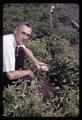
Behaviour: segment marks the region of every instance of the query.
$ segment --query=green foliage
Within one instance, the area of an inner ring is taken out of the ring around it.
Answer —
[[[57,61],[52,61],[52,63],[50,63],[50,68],[48,72],[47,73],[47,78],[50,82],[54,82],[56,87],[57,86],[63,87],[63,85],[67,84],[65,85],[75,86],[75,87],[79,86],[79,80],[78,82],[79,72],[79,66],[77,67],[72,63],[68,60],[65,59],[64,61],[58,60],[60,61],[55,60]]]
[[[5,96],[6,95],[6,91],[5,93],[6,90],[8,95],[10,90],[11,92],[10,98],[12,95],[12,94],[14,95],[12,101],[7,104],[8,98],[8,96],[5,100],[4,97],[3,97],[4,101],[3,100],[4,106],[4,116],[9,117],[57,117],[74,116],[78,116],[79,112],[78,110],[79,108],[78,109],[79,103],[79,99],[78,95],[79,91],[77,90],[78,91],[71,89],[73,88],[66,86],[68,85],[64,86],[64,87],[63,91],[60,91],[55,97],[53,96],[52,95],[51,99],[45,102],[43,102],[43,95],[39,92],[40,86],[41,85],[35,84],[37,83],[30,85],[32,86],[28,87],[26,82],[22,82],[21,85],[16,86],[16,84],[13,86],[9,86],[9,88],[4,90],[4,91],[3,95]]]
[[[40,61],[44,59],[45,61],[46,51],[46,45],[47,47],[46,42],[43,38],[41,41],[38,39],[35,40],[37,41],[33,40],[30,42],[30,41],[26,43],[26,46],[33,51],[34,55],[39,59],[40,59]]]
[[[51,39],[53,40],[49,43],[47,43],[48,47],[47,45],[48,54],[47,61],[49,65],[50,68],[47,74],[47,79],[49,79],[49,81],[54,82],[56,83],[54,84],[61,86],[62,88],[62,84],[69,84],[71,86],[79,86],[79,80],[78,82],[79,74],[79,66],[78,62],[79,64],[78,58],[76,61],[75,58],[73,55],[69,46],[69,42],[68,42],[64,39],[59,38],[59,39],[54,41],[54,39]]]
[[[35,76],[38,81],[36,83],[34,79],[33,81],[35,82],[30,86],[28,87],[26,82],[22,82],[22,80],[20,85],[17,85],[17,84],[9,86],[9,88],[4,90],[3,96],[4,110],[4,116],[10,117],[8,116],[17,117],[15,116],[24,117],[32,116],[47,117],[53,117],[78,116],[79,112],[78,110],[79,108],[79,99],[78,95],[79,91],[79,66],[77,61],[74,61],[73,57],[72,56],[72,52],[68,52],[69,50],[69,43],[65,40],[58,36],[55,40],[53,39],[52,38],[50,43],[47,38],[42,39],[34,41],[29,41],[27,45],[28,48],[32,49],[33,53],[37,56],[37,58],[48,63],[50,68],[49,71],[49,73],[47,75],[45,72],[39,71],[34,67],[32,63],[27,60],[26,62],[25,60],[25,67],[31,69],[35,74]],[[50,99],[45,102],[43,102],[43,96],[41,92],[41,85],[39,81],[44,80],[51,74],[58,76],[54,78],[56,79],[57,78],[57,81],[59,85],[63,85],[63,89],[56,94],[57,95],[50,93]],[[53,59],[50,59],[50,54],[52,54],[51,57]],[[74,96],[73,98],[70,96]]]
[[[31,86],[28,86],[26,82],[21,80],[19,86],[16,82],[14,85],[9,85],[7,89],[6,87],[3,92],[3,101],[4,113],[3,115],[7,117],[32,117],[30,116],[37,117],[61,117],[78,116],[79,114],[79,58],[75,56],[75,55],[71,48],[70,43],[75,44],[75,43],[79,43],[79,31],[78,31],[70,25],[70,21],[71,17],[64,13],[63,12],[62,7],[63,9],[63,4],[54,4],[55,8],[53,14],[52,13],[53,21],[53,30],[54,36],[49,36],[51,35],[50,18],[49,9],[50,11],[50,4],[41,4],[37,3],[33,4],[30,3],[26,4],[26,3],[21,5],[20,3],[18,4],[5,4],[3,10],[3,33],[9,33],[13,31],[13,29],[19,21],[30,21],[30,23],[32,23],[35,36],[36,37],[26,43],[26,46],[30,49],[31,49],[33,53],[36,58],[45,63],[49,64],[49,69],[50,67],[48,74],[47,73],[42,71],[38,71],[31,61],[27,60],[25,60],[25,69],[29,69],[33,71],[35,75],[35,79],[33,81]],[[63,87],[60,91],[56,93],[51,93],[50,91],[50,99],[49,99],[44,102],[43,101],[43,95],[41,92],[41,81],[45,81],[50,75],[55,75],[55,78],[58,84],[63,86]]]
[[[19,2],[18,4],[4,4],[3,9],[3,34],[9,33],[14,31],[14,29],[17,23],[21,21],[28,21],[32,24],[33,28],[33,32],[35,36],[35,38],[41,38],[45,36],[51,36],[52,31],[51,27],[50,14],[50,5],[52,4],[45,3],[47,4],[40,3],[42,4],[36,3],[35,4],[29,3],[30,4],[23,3],[22,6]],[[54,35],[58,33],[68,40],[73,44],[78,43],[79,41],[79,31],[78,31],[74,28],[73,27],[70,23],[71,19],[72,19],[71,15],[69,15],[63,10],[64,8],[64,4],[53,4],[55,8],[52,14],[53,31],[53,33]]]

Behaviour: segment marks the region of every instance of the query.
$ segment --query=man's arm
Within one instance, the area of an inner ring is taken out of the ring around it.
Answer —
[[[26,58],[27,56],[34,64],[34,66],[35,64],[37,68],[40,69],[41,69],[41,66],[46,66],[48,65],[44,63],[39,61],[40,60],[37,60],[30,49],[26,48],[24,49],[25,51]]]
[[[20,70],[16,71],[6,72],[8,79],[11,80],[18,79],[28,75],[30,75],[33,79],[34,75],[32,72],[33,71],[27,70],[23,70],[19,71]]]

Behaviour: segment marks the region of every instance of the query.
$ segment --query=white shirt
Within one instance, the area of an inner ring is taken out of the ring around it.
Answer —
[[[3,72],[15,71],[15,49],[17,45],[14,35],[15,34],[7,34],[9,35],[4,35],[3,38]],[[26,47],[23,45],[19,45],[22,46],[24,48]]]

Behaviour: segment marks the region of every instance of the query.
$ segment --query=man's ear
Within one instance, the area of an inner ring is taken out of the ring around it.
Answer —
[[[15,28],[14,33],[17,34],[17,28]]]

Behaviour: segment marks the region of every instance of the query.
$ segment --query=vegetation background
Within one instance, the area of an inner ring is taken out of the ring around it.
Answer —
[[[36,57],[41,61],[45,62],[49,64],[49,72],[45,73],[47,72],[37,71],[37,70],[28,59],[26,60],[25,61],[25,69],[30,69],[34,72],[35,76],[35,80],[33,80],[32,86],[28,86],[26,82],[20,81],[20,83],[15,82],[13,85],[8,84],[8,85],[4,87],[3,94],[3,101],[4,111],[3,116],[10,117],[43,117],[68,117],[72,116],[77,117],[79,116],[79,29],[71,20],[75,21],[79,26],[79,4],[73,3],[74,4],[58,3],[25,3],[21,4],[19,3],[13,4],[9,4],[5,3],[3,7],[3,34],[8,34],[12,33],[17,23],[21,22],[22,21],[28,21],[32,24],[33,28],[33,35],[31,39],[31,40],[26,43],[26,46],[31,49]],[[58,85],[62,85],[60,90],[56,90],[54,86],[51,85],[53,79],[53,82],[57,81]],[[54,9],[52,13],[51,13],[50,12],[52,4],[54,7]],[[51,25],[50,13],[51,15],[52,17],[52,28]],[[54,78],[50,77],[54,75]]]

